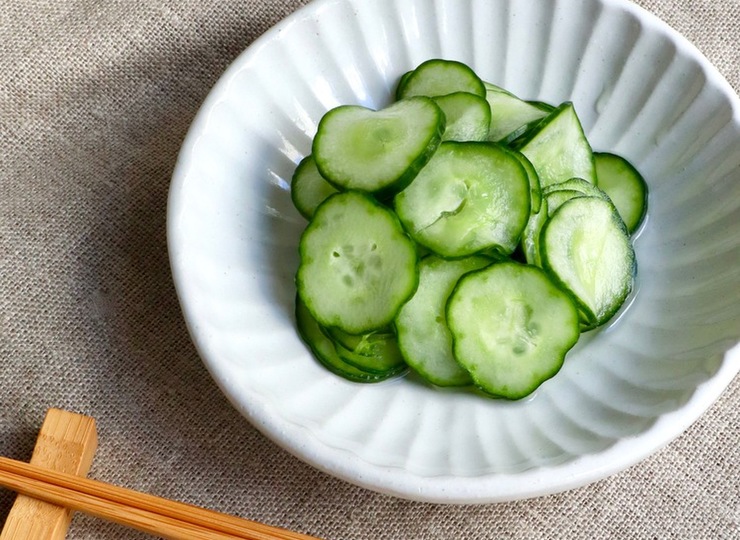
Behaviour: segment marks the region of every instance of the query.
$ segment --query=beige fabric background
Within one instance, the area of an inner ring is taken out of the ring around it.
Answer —
[[[507,504],[456,507],[408,502],[372,493],[319,473],[270,443],[234,411],[209,378],[188,338],[171,281],[166,251],[165,214],[169,179],[181,141],[202,100],[229,62],[265,30],[306,2],[297,0],[0,0],[0,455],[28,460],[46,408],[56,406],[92,415],[98,419],[100,446],[91,476],[103,480],[332,539],[740,539],[740,381],[736,380],[709,412],[676,441],[646,461],[604,481],[560,495]],[[645,6],[694,42],[738,91],[740,87],[740,2],[736,0],[639,0]],[[146,539],[144,535],[77,514],[69,534],[70,539]],[[0,488],[0,521],[8,513],[14,494]]]

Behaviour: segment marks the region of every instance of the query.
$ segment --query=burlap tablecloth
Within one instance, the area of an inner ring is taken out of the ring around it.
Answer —
[[[165,212],[170,175],[184,134],[206,94],[228,64],[261,33],[306,2],[298,0],[0,0],[0,455],[28,460],[47,407],[65,408],[96,417],[100,441],[91,477],[332,539],[669,539],[740,539],[740,381],[736,380],[713,407],[681,437],[646,461],[610,478],[568,493],[509,504],[458,507],[407,502],[361,489],[320,473],[275,446],[238,415],[211,381],[188,337],[172,284],[166,251]],[[640,0],[641,4],[689,38],[718,68],[737,91],[740,87],[740,4],[739,0]],[[77,514],[68,537],[72,539],[146,538],[128,529]],[[7,514],[15,495],[0,488],[0,520]]]

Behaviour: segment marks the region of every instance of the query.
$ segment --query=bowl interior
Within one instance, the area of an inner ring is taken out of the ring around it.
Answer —
[[[714,400],[739,369],[738,350],[730,351],[740,336],[740,273],[736,270],[740,248],[740,106],[731,88],[693,47],[655,18],[627,2],[582,0],[521,2],[473,0],[319,0],[300,10],[265,35],[236,60],[209,96],[185,141],[172,184],[168,220],[169,249],[176,286],[191,335],[213,377],[236,407],[269,437],[311,464],[366,487],[423,500],[472,502],[502,500],[554,491],[594,480],[637,461],[678,435]],[[330,108],[347,102],[379,109],[389,102],[400,74],[432,56],[468,62],[485,79],[526,98],[551,102],[573,101],[594,150],[618,152],[632,161],[645,177],[650,189],[648,219],[635,240],[639,268],[636,291],[612,325],[583,336],[560,372],[528,399],[512,402],[484,399],[468,391],[432,389],[412,376],[378,385],[355,385],[329,374],[313,360],[295,332],[293,317],[298,240],[306,222],[291,205],[288,186],[296,163],[309,152],[319,118]]]

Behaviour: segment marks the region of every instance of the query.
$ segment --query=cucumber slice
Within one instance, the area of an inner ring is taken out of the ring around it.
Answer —
[[[319,204],[331,195],[337,192],[336,188],[324,179],[319,172],[312,155],[309,155],[301,160],[293,174],[291,182],[291,198],[293,203],[298,210],[306,219],[310,220]]]
[[[375,332],[359,335],[349,334],[337,328],[322,328],[327,336],[334,342],[338,355],[346,362],[366,371],[384,373],[390,371],[402,371],[407,368],[399,347],[395,333],[388,327]]]
[[[443,257],[458,258],[486,251],[493,250],[509,255],[516,247],[530,212],[530,185],[526,172],[516,157],[503,147],[483,142],[450,142],[442,143],[430,162],[422,170],[412,184],[394,198],[395,209],[405,228],[415,240]]]
[[[320,326],[310,313],[301,299],[297,296],[295,310],[296,324],[299,335],[310,349],[316,359],[326,368],[333,373],[353,382],[368,383],[378,382],[389,378],[397,374],[396,372],[372,373],[359,369],[341,359],[337,353],[334,344],[322,331]]]
[[[607,201],[612,202],[608,194],[597,186],[581,178],[576,177],[557,184],[553,184],[543,189],[542,192],[544,196],[548,196],[557,191],[573,191],[577,192],[581,195],[586,196],[601,198]]]
[[[465,64],[457,61],[438,59],[432,59],[424,62],[411,72],[401,78],[397,91],[396,99],[402,99],[414,96],[422,96],[435,97],[457,92],[468,92],[486,98],[486,89],[483,82],[473,70]]]
[[[584,318],[583,323],[589,328],[599,326],[609,320],[621,306],[631,291],[636,270],[635,253],[628,233],[614,206],[607,200],[596,197],[576,197],[565,202],[553,213],[546,223],[540,237],[540,248],[544,268],[551,274],[554,279],[573,295]]]
[[[333,342],[336,352],[340,359],[358,369],[371,373],[378,373],[386,375],[401,373],[408,368],[398,346],[398,342],[395,334],[389,326],[378,331],[360,335],[350,334],[336,327],[321,327],[322,332]]]
[[[575,177],[560,183],[549,185],[542,190],[544,196],[546,196],[555,191],[567,190],[576,191],[583,195],[604,198],[609,200],[609,198],[605,192],[595,185],[581,178]]]
[[[564,203],[574,198],[587,196],[580,191],[572,189],[562,189],[550,192],[545,195],[545,201],[547,201],[548,217],[549,217]]]
[[[533,164],[538,173],[542,188],[565,181],[574,177],[579,177],[593,184],[597,183],[592,149],[585,135],[572,103],[566,101],[545,118],[529,133],[516,146]]]
[[[597,176],[597,185],[606,192],[616,207],[630,234],[635,233],[643,221],[647,212],[648,194],[647,184],[642,176],[629,161],[618,155],[607,153],[594,153],[594,157]]]
[[[572,178],[563,182],[548,186],[542,190],[543,196],[548,200],[548,210],[550,215],[561,205],[568,200],[572,198],[585,196],[601,198],[611,203],[611,201],[607,194],[598,187],[580,178]]]
[[[367,372],[388,375],[399,374],[409,369],[400,350],[395,336],[390,336],[389,338],[375,342],[372,348],[372,354],[367,354],[371,350],[367,349],[360,352],[346,347],[335,341],[334,343],[338,356],[347,363],[357,368]]]
[[[470,376],[456,361],[452,353],[452,338],[446,323],[445,308],[449,296],[460,277],[466,273],[490,265],[493,261],[485,257],[472,257],[456,260],[445,260],[432,255],[421,260],[419,266],[419,286],[413,297],[400,309],[395,321],[399,347],[409,366],[427,381],[438,386],[464,386],[472,384]]]
[[[530,103],[501,88],[490,83],[485,83],[486,91],[486,97],[491,109],[491,122],[488,140],[505,144],[519,136],[550,113],[539,106]]]
[[[537,214],[540,210],[542,199],[542,192],[538,175],[532,163],[520,152],[516,151],[512,151],[512,155],[517,158],[526,171],[530,186],[531,213]]]
[[[488,81],[484,81],[484,86],[487,92],[491,91],[496,92],[504,93],[514,97],[517,97],[508,90],[503,87],[497,85]]]
[[[441,140],[466,141],[483,141],[487,139],[490,125],[491,111],[487,101],[479,96],[466,92],[456,92],[433,98],[445,114],[446,120],[446,128]]]
[[[382,328],[380,330],[359,335],[355,334],[350,334],[336,327],[330,327],[328,328],[323,328],[325,334],[337,344],[358,354],[366,356],[372,356],[377,354],[385,345],[385,341],[395,339],[395,334],[391,327]]]
[[[519,148],[521,141],[528,137],[528,135],[536,129],[542,121],[542,119],[539,119],[522,125],[497,142],[499,143],[513,149]]]
[[[409,184],[435,152],[445,128],[445,115],[432,99],[425,97],[415,97],[397,102],[377,112],[361,106],[339,106],[326,113],[320,121],[312,147],[312,152],[320,174],[339,190],[360,190],[386,197],[400,191]]]
[[[339,328],[351,334],[361,334],[380,329],[390,324],[403,303],[413,294],[418,282],[417,258],[415,245],[404,232],[395,214],[361,192],[350,191],[333,195],[320,205],[302,235],[299,244],[300,262],[296,278],[298,293],[316,320],[323,326]]]
[[[519,399],[526,396],[558,372],[562,365],[566,354],[578,340],[580,333],[578,313],[569,296],[555,285],[542,270],[536,267],[512,262],[502,262],[463,276],[451,294],[447,306],[447,320],[453,340],[453,351],[456,359],[470,374],[476,385],[486,392],[510,399]]]
[[[542,267],[542,262],[540,254],[540,235],[545,223],[549,216],[549,211],[547,199],[542,199],[540,211],[536,214],[531,214],[522,236],[521,244],[525,259],[528,264]]]
[[[413,70],[409,70],[403,74],[399,78],[399,80],[396,89],[395,96],[396,100],[400,100],[403,87],[404,87],[408,78],[413,72]]]
[[[556,107],[546,102],[541,101],[537,100],[528,100],[527,103],[541,109],[548,114],[554,111]]]

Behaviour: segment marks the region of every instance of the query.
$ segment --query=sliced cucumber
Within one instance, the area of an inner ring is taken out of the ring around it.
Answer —
[[[512,399],[519,399],[529,394],[558,371],[562,365],[566,353],[577,342],[580,332],[577,310],[568,295],[558,288],[540,268],[511,262],[495,263],[484,269],[467,274],[460,279],[447,303],[447,319],[453,341],[453,351],[456,359],[470,374],[477,386],[491,394]]]
[[[326,113],[320,121],[312,147],[312,152],[320,174],[339,190],[360,190],[386,197],[399,191],[409,184],[435,152],[445,128],[445,115],[432,99],[424,97],[415,97],[397,102],[384,109],[377,111],[358,106],[339,106]]]
[[[549,211],[547,199],[542,199],[540,211],[536,214],[531,214],[522,236],[521,244],[525,259],[528,264],[534,265],[539,267],[543,266],[540,254],[540,234],[549,215]]]
[[[442,59],[432,59],[424,62],[410,73],[402,78],[397,89],[397,99],[402,99],[414,96],[422,96],[435,97],[457,92],[468,92],[482,97],[486,97],[486,89],[483,82],[471,68],[462,62]]]
[[[542,194],[548,200],[548,211],[550,216],[561,204],[572,198],[585,196],[601,198],[611,203],[611,201],[607,194],[598,187],[580,178],[572,178],[563,182],[548,186],[542,190]]]
[[[581,197],[585,197],[582,191],[580,191],[573,189],[562,189],[549,192],[545,195],[544,199],[547,203],[548,218],[564,203],[574,198]]]
[[[305,218],[310,220],[319,204],[331,195],[337,192],[336,188],[324,179],[319,172],[312,155],[307,155],[297,166],[292,177],[291,184],[291,198],[295,206],[298,210]]]
[[[563,182],[549,185],[542,190],[544,196],[546,196],[555,191],[568,190],[576,191],[583,195],[604,198],[609,200],[608,195],[597,186],[581,178],[571,178]]]
[[[300,239],[299,250],[301,259],[296,278],[298,293],[316,320],[323,326],[339,328],[351,334],[361,334],[377,330],[391,323],[403,303],[413,294],[418,282],[417,258],[414,244],[405,233],[394,213],[360,192],[350,191],[333,195],[320,205]]]
[[[418,288],[414,295],[400,310],[395,321],[399,346],[407,363],[426,380],[438,386],[462,386],[471,385],[472,381],[467,371],[458,364],[452,353],[452,338],[446,323],[445,308],[450,293],[461,276],[468,272],[482,268],[492,263],[491,259],[484,257],[472,257],[456,260],[445,260],[432,255],[420,260],[419,269],[420,275]]]
[[[546,102],[541,101],[537,100],[528,100],[527,102],[533,106],[539,108],[548,114],[554,111],[556,107]]]
[[[497,85],[488,81],[483,81],[486,92],[495,92],[504,93],[514,97],[516,97],[515,95],[503,87]]]
[[[405,228],[415,240],[443,257],[458,258],[492,249],[508,255],[515,249],[530,212],[530,185],[525,169],[511,152],[500,146],[478,142],[444,142],[412,183],[394,198],[395,209]]]
[[[596,327],[610,319],[622,305],[631,291],[636,268],[635,253],[628,233],[614,206],[609,201],[596,197],[575,197],[562,204],[551,216],[546,223],[540,237],[540,248],[544,268],[576,299],[579,307],[585,317],[584,324],[588,327]]]
[[[537,128],[543,119],[539,119],[522,125],[497,142],[514,149],[519,148],[520,144],[518,144]]]
[[[648,193],[647,185],[641,174],[623,157],[609,153],[594,153],[594,157],[597,176],[597,185],[608,194],[626,225],[628,230],[632,234],[637,230],[643,221],[647,211]]]
[[[335,341],[334,343],[338,356],[347,363],[357,368],[367,372],[388,375],[398,374],[407,370],[408,367],[400,350],[394,334],[383,340],[377,341],[370,352],[369,348],[360,352],[346,347]]]
[[[437,386],[477,385],[489,394],[519,400],[557,372],[580,333],[601,326],[616,314],[632,290],[637,263],[629,234],[644,220],[648,194],[644,180],[625,159],[609,153],[593,153],[572,103],[566,102],[557,107],[538,101],[526,101],[504,89],[482,81],[468,65],[435,58],[400,76],[396,103],[377,112],[357,105],[333,108],[321,119],[310,155],[300,162],[291,180],[291,196],[297,209],[310,221],[299,242],[296,314],[300,335],[321,363],[333,372],[353,381],[372,382],[403,373],[411,366],[426,381]]]
[[[391,326],[376,331],[358,335],[356,334],[350,334],[336,327],[326,327],[322,328],[328,337],[343,347],[361,355],[368,356],[378,355],[378,351],[384,349],[386,341],[395,339],[395,333]]]
[[[532,163],[520,152],[516,151],[512,151],[512,153],[520,162],[526,171],[530,186],[531,213],[537,214],[540,210],[542,198],[542,192],[538,175]]]
[[[413,72],[413,70],[409,70],[403,74],[399,78],[398,85],[397,83],[395,94],[396,100],[401,99],[402,90],[405,85],[408,78]]]
[[[545,118],[522,140],[516,146],[532,163],[537,171],[542,188],[576,177],[581,178],[593,184],[597,183],[592,149],[584,133],[580,122],[572,103],[566,101]]]
[[[491,115],[490,107],[484,98],[467,92],[455,92],[450,94],[433,98],[445,114],[446,120],[446,128],[441,140],[464,141],[484,141],[488,137]]]
[[[398,373],[389,371],[385,373],[369,372],[359,369],[341,359],[337,353],[334,343],[323,333],[320,326],[310,313],[301,299],[297,296],[295,314],[298,333],[311,350],[315,358],[328,370],[346,379],[354,382],[369,383],[378,382],[390,378]]]
[[[399,373],[406,370],[407,366],[401,353],[395,333],[391,327],[383,328],[377,331],[359,335],[350,334],[336,327],[321,327],[322,331],[333,341],[338,356],[347,363],[359,369],[372,373],[390,374]]]
[[[581,178],[571,178],[558,184],[551,184],[542,190],[543,197],[549,197],[558,192],[574,192],[578,195],[589,197],[597,197],[612,202],[606,192],[597,186]]]
[[[488,137],[489,141],[506,143],[523,134],[526,129],[531,127],[543,118],[547,116],[549,112],[536,105],[530,103],[501,88],[490,83],[485,83],[486,89],[486,97],[491,109],[491,123]]]
[[[359,335],[349,334],[335,327],[329,328],[322,327],[323,331],[334,343],[338,355],[346,362],[358,368],[369,372],[382,373],[394,371],[399,372],[405,370],[407,366],[399,349],[397,338],[391,327],[384,328],[378,331]]]

